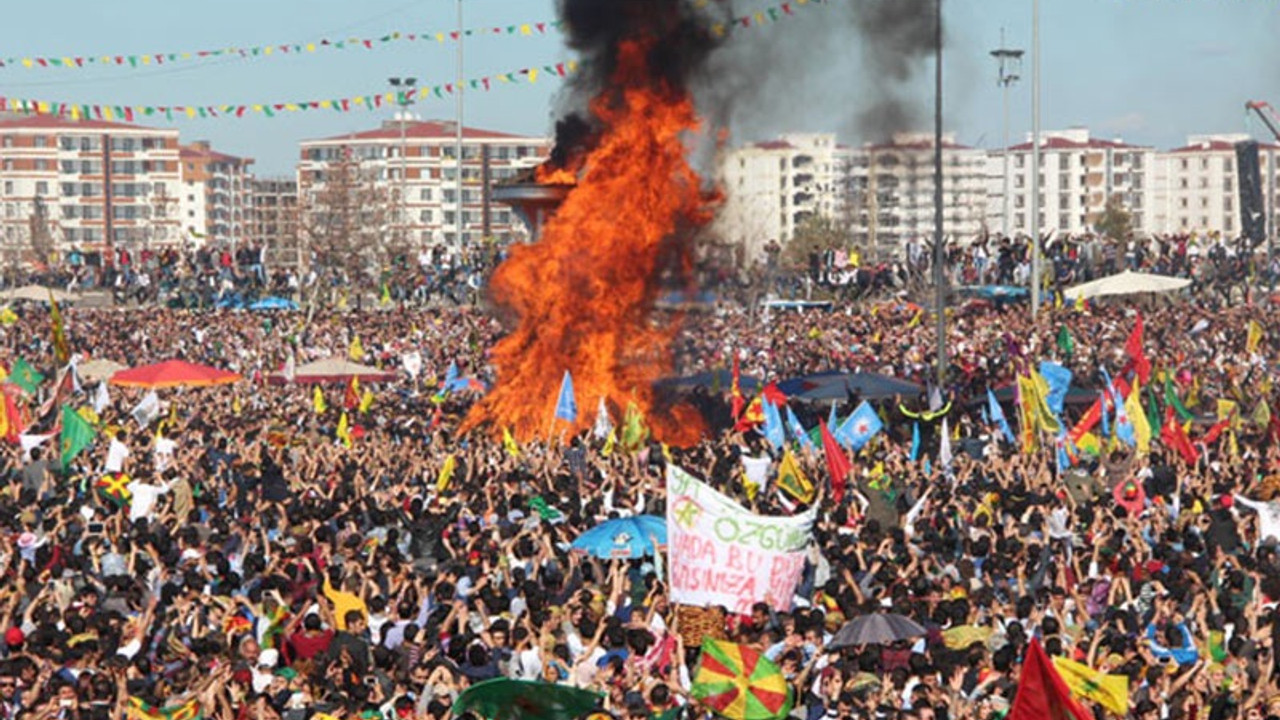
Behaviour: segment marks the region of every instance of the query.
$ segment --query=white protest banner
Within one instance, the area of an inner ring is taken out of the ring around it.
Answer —
[[[748,614],[753,603],[767,600],[779,611],[790,611],[795,589],[801,578],[816,511],[812,509],[794,517],[770,517],[755,515],[739,504],[681,469],[670,464],[667,468],[667,513],[671,600],[678,603],[702,606],[723,606],[731,613]]]
[[[403,368],[411,377],[416,378],[422,369],[423,361],[421,354],[417,351],[404,354],[401,359]]]
[[[131,411],[131,415],[142,429],[146,429],[161,413],[160,402],[158,396],[154,390],[150,390],[142,399]]]

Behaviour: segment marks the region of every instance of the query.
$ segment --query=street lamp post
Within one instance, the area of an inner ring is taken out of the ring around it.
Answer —
[[[998,84],[1002,89],[1003,100],[1002,193],[1002,234],[1009,238],[1010,230],[1010,171],[1009,162],[1010,94],[1011,86],[1020,80],[1019,71],[1024,50],[1006,47],[1002,28],[1000,48],[989,53],[998,60]]]
[[[396,89],[399,109],[399,152],[400,160],[398,218],[400,224],[403,242],[408,242],[408,228],[409,224],[407,206],[407,143],[406,130],[409,117],[408,107],[414,102],[414,88],[416,84],[416,78],[391,77],[389,81],[392,87]]]
[[[943,216],[944,211],[943,192],[943,109],[942,0],[935,0],[935,45],[936,57],[935,90],[934,165],[934,255],[933,261],[936,297],[937,351],[937,383],[940,389],[945,386],[947,365],[946,346],[946,319],[945,315],[946,289],[945,258]]]
[[[1032,176],[1031,241],[1032,279],[1031,286],[1032,314],[1033,320],[1037,319],[1041,300],[1041,254],[1040,239],[1041,185],[1040,176],[1041,168],[1040,125],[1040,39],[1039,35],[1040,13],[1040,0],[1033,0],[1032,43],[1032,156],[1031,170]]]
[[[465,30],[463,26],[463,0],[456,0],[457,25],[456,78],[456,122],[455,133],[457,211],[456,216],[457,243],[462,250],[466,251],[464,215],[465,213],[463,172],[464,168],[463,159],[464,87],[464,48]]]

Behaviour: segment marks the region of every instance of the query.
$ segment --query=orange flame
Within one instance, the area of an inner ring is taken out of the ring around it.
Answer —
[[[546,185],[573,185],[577,183],[577,177],[575,171],[565,168],[555,168],[545,164],[537,167],[535,171],[535,178],[538,183]]]
[[[564,370],[573,374],[579,412],[573,433],[592,427],[599,398],[604,398],[617,424],[623,408],[633,401],[645,416],[655,438],[674,445],[691,445],[703,435],[703,421],[691,407],[656,408],[652,385],[673,368],[672,344],[678,328],[675,321],[661,322],[651,313],[657,295],[660,261],[694,231],[711,220],[713,199],[701,191],[701,179],[688,163],[684,137],[701,126],[691,97],[651,78],[645,61],[650,42],[628,41],[621,44],[612,88],[593,101],[591,108],[603,129],[597,144],[579,164],[581,175],[536,244],[514,247],[510,257],[495,273],[491,285],[496,300],[517,312],[521,324],[494,347],[492,359],[500,375],[497,385],[470,413],[461,427],[463,433],[488,422],[492,429],[507,427],[520,439],[558,435],[567,425],[552,414]]]

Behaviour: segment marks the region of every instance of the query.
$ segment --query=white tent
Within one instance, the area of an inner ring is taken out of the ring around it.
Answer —
[[[1067,289],[1063,293],[1066,300],[1074,300],[1081,296],[1087,299],[1105,296],[1147,293],[1160,293],[1176,291],[1188,287],[1191,283],[1191,279],[1169,277],[1161,275],[1133,272],[1127,270],[1118,274],[1084,283]]]
[[[22,300],[36,302],[49,302],[51,297],[58,303],[75,301],[76,296],[59,289],[45,287],[38,285],[28,285],[19,288],[8,290],[0,294],[0,298],[7,300]]]

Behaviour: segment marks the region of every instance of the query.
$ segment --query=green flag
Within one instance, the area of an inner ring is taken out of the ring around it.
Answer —
[[[33,368],[22,358],[18,358],[11,368],[8,380],[29,394],[35,394],[44,377]]]
[[[66,468],[77,455],[92,443],[95,435],[95,430],[84,418],[69,405],[63,405],[61,413],[62,421],[62,427],[59,446],[62,467]]]
[[[1074,341],[1067,326],[1065,324],[1061,326],[1057,339],[1057,345],[1064,355],[1069,356],[1074,353]]]
[[[1165,402],[1167,406],[1172,406],[1180,419],[1185,421],[1193,418],[1192,414],[1178,397],[1170,380],[1167,372],[1164,379],[1164,386]]]

